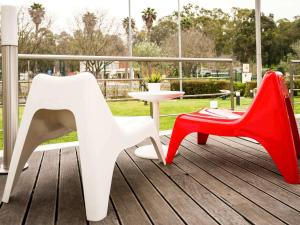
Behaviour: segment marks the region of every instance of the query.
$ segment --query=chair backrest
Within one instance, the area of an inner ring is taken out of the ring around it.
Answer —
[[[34,78],[28,97],[26,105],[37,105],[37,108],[40,108],[52,110],[56,110],[67,109],[73,112],[78,111],[85,113],[87,118],[96,118],[98,122],[97,126],[101,126],[103,132],[107,132],[106,127],[114,128],[117,126],[112,114],[96,80],[94,76],[91,73],[85,72],[73,76],[63,77],[55,77],[44,74],[39,74]],[[86,124],[92,127],[94,121],[87,120]]]
[[[295,146],[298,150],[300,148],[299,135],[295,118],[293,110],[289,96],[289,93],[285,83],[283,75],[279,72],[269,71],[264,76],[262,83],[252,104],[244,115],[242,119],[246,122],[250,121],[257,125],[257,121],[261,121],[261,125],[264,126],[265,123],[269,123],[270,127],[278,127],[278,125],[287,132],[291,131],[293,138]]]

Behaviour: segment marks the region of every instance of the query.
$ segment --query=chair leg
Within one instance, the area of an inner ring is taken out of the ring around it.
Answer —
[[[297,157],[295,153],[295,149],[291,146],[288,145],[284,143],[283,139],[282,142],[278,143],[275,142],[271,143],[262,142],[261,144],[264,146],[272,158],[278,169],[284,178],[287,183],[295,184],[299,184],[300,182],[300,176],[298,168],[298,162]]]
[[[172,133],[168,149],[167,157],[166,158],[166,162],[167,164],[171,164],[172,163],[176,153],[182,141],[188,134],[192,133],[192,131],[187,130],[182,127],[181,124],[180,120],[177,119],[175,122]]]
[[[205,145],[207,141],[209,134],[202,133],[198,132],[197,135],[197,143],[200,145]]]
[[[166,165],[166,162],[165,157],[159,137],[156,131],[154,130],[153,134],[150,138],[151,141],[155,149],[157,155],[160,161],[163,162],[164,165]]]
[[[95,154],[95,152],[100,152],[98,146],[92,147],[88,145],[84,147],[80,144],[80,156],[83,191],[84,191],[84,199],[85,203],[87,220],[90,221],[99,221],[103,219],[107,216],[108,204],[112,178],[116,157],[112,155],[110,151],[106,152],[100,150],[101,154]]]
[[[30,114],[25,112],[23,118],[17,137],[10,165],[9,173],[7,179],[2,201],[8,203],[10,195],[12,190],[20,175],[25,164],[35,148],[40,144],[45,141],[53,138],[61,136],[66,133],[68,133],[68,129],[58,126],[53,126],[57,124],[53,122],[48,118],[44,114],[45,110],[38,110],[35,114],[33,110]],[[53,111],[52,115],[55,113]]]
[[[28,159],[32,153],[34,149],[40,142],[35,138],[35,132],[33,127],[31,121],[32,116],[24,113],[24,118],[26,115],[26,119],[23,120],[20,126],[11,160],[10,165],[5,187],[2,198],[2,202],[8,203],[12,191]]]
[[[14,150],[14,152],[11,161],[8,175],[5,187],[2,198],[2,202],[8,203],[12,191],[25,165],[28,159],[32,152],[30,149],[28,149],[24,151],[22,147],[19,148]]]

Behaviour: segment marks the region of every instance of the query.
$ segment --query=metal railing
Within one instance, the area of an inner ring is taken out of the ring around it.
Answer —
[[[292,60],[290,61],[289,82],[290,83],[289,92],[293,108],[295,107],[295,104],[300,104],[300,102],[295,102],[294,97],[294,91],[300,91],[300,89],[295,88],[295,79],[300,77],[300,75],[296,75],[296,67],[295,69],[296,64],[300,64],[300,60]]]
[[[234,94],[233,83],[234,79],[233,66],[233,60],[229,58],[196,58],[174,57],[141,57],[119,56],[101,56],[79,55],[58,55],[36,54],[19,54],[18,57],[21,60],[55,60],[64,61],[68,60],[83,61],[110,61],[145,62],[187,62],[210,63],[224,63],[229,64],[229,68],[230,68],[228,72],[229,76],[228,76],[230,83],[230,91],[231,109],[234,110]],[[100,82],[119,81],[125,82],[138,81],[143,81],[143,79],[96,79]],[[182,91],[182,82],[190,78],[166,78],[163,80],[178,80],[179,82],[180,91]],[[217,96],[223,95],[219,93],[209,94],[198,94],[193,97],[206,97],[214,95]],[[126,100],[130,100],[122,98],[123,99],[108,99],[108,101]],[[219,77],[214,79],[220,79]],[[192,97],[190,94],[188,97]]]

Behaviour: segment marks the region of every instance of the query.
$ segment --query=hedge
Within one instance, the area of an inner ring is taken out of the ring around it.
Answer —
[[[188,95],[205,94],[220,93],[220,90],[224,89],[229,90],[230,88],[230,82],[225,80],[186,80],[188,81],[183,81],[183,91],[185,91],[185,94]],[[234,82],[234,91],[241,91],[241,96],[250,97],[254,96],[251,92],[257,85],[255,81],[251,81],[251,82],[244,83],[238,82]],[[171,90],[179,90],[179,82],[177,81],[172,81],[171,84]],[[300,80],[295,80],[294,88],[296,89],[300,89]],[[287,86],[289,87],[289,81],[286,81]],[[294,95],[297,96],[297,91],[294,91]]]
[[[220,90],[224,89],[226,90],[230,90],[230,82],[225,80],[186,80],[188,81],[183,81],[183,90],[187,96],[188,95],[205,94],[220,93]],[[234,90],[237,91],[241,91],[241,96],[243,96],[245,92],[246,86],[247,85],[240,82],[234,82]],[[177,81],[172,81],[171,84],[171,90],[179,90],[179,82]]]

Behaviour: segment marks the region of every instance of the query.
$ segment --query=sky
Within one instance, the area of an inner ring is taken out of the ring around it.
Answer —
[[[33,2],[37,2],[43,4],[46,10],[47,16],[53,21],[52,29],[57,33],[65,30],[70,32],[76,23],[74,18],[88,10],[95,12],[104,12],[120,24],[123,18],[128,16],[128,0],[34,0],[36,1],[28,0],[0,0],[0,5],[6,4],[29,7]],[[131,6],[132,18],[134,18],[139,29],[143,27],[143,22],[141,18],[141,12],[147,7],[151,7],[156,9],[158,18],[171,14],[174,11],[178,9],[178,0],[131,0]],[[262,4],[262,11],[266,14],[273,13],[276,19],[282,18],[293,19],[294,16],[300,15],[300,0],[261,0]],[[181,6],[192,3],[208,9],[220,8],[229,13],[232,7],[249,8],[255,8],[255,0],[180,0]]]

